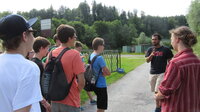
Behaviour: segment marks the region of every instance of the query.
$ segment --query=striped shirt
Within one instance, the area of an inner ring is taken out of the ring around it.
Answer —
[[[174,56],[174,57],[170,62],[167,67],[164,78],[159,88],[160,92],[164,95],[165,95],[165,99],[162,100],[162,112],[200,112],[200,61],[197,56],[194,55],[192,49],[186,49]]]

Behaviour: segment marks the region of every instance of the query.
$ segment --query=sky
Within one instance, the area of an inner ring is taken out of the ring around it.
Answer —
[[[185,15],[188,13],[188,10],[192,0],[95,0],[98,3],[102,3],[103,5],[110,6],[115,6],[118,10],[120,12],[124,11],[128,11],[133,12],[134,8],[138,10],[138,13],[142,11],[146,12],[145,13],[145,15],[158,16],[164,17],[166,16]],[[52,5],[55,10],[57,10],[61,5],[65,6],[70,9],[77,8],[80,2],[84,2],[85,0],[2,0],[0,6],[0,12],[6,11],[10,11],[14,13],[15,13],[18,11],[29,11],[34,8],[38,10],[42,9],[46,9],[50,7]],[[94,0],[87,0],[86,1],[91,7],[91,5]]]

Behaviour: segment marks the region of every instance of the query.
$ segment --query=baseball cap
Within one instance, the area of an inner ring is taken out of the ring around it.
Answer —
[[[16,14],[12,14],[7,16],[6,16],[0,19],[0,38],[4,40],[6,40],[12,38],[21,34],[25,31],[27,31],[37,20],[37,18],[33,18],[27,21],[25,18],[20,15]]]

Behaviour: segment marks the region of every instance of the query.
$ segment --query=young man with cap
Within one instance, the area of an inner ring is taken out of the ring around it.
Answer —
[[[32,48],[34,39],[33,32],[34,31],[31,27],[37,20],[37,18],[33,18],[28,21],[23,17],[19,15],[15,15],[14,14],[6,16],[0,19],[0,39],[2,39],[2,44],[5,50],[5,52],[4,53],[0,55],[0,66],[1,70],[0,75],[0,111],[3,112],[40,112],[40,108],[39,103],[42,99],[41,91],[39,81],[40,75],[40,71],[37,65],[33,62],[26,59],[25,57],[30,50],[31,52]]]

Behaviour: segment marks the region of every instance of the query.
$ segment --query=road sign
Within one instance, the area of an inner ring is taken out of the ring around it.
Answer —
[[[51,19],[45,19],[41,20],[41,30],[46,30],[51,29]]]

